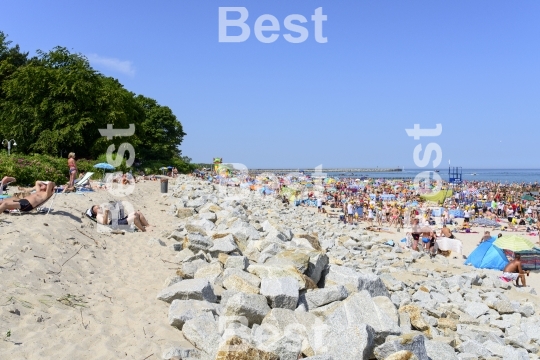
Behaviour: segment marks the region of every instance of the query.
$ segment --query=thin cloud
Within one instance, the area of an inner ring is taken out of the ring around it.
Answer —
[[[125,61],[114,58],[109,58],[100,56],[96,54],[89,54],[87,57],[90,62],[95,65],[99,65],[107,69],[124,74],[130,76],[135,76],[135,69],[131,61]]]

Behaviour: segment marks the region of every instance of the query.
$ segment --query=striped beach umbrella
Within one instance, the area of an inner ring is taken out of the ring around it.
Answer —
[[[529,250],[533,248],[534,244],[530,241],[522,236],[514,235],[504,235],[498,239],[492,244],[502,249],[510,250],[515,252]]]

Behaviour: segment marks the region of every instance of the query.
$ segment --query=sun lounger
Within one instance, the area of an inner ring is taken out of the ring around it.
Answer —
[[[77,190],[78,191],[83,187],[89,184],[90,179],[94,173],[92,172],[87,172],[84,176],[83,178],[77,180],[74,184],[74,186]]]
[[[46,213],[47,216],[52,209],[52,206],[54,202],[54,199],[57,193],[53,193],[52,197],[47,198],[36,206],[34,208],[32,211],[28,211],[31,212],[35,211],[38,213]],[[12,215],[21,215],[29,212],[23,212],[18,209],[14,209],[16,210],[9,210],[9,214]],[[51,206],[47,207],[42,206],[47,203],[47,202],[52,199]]]

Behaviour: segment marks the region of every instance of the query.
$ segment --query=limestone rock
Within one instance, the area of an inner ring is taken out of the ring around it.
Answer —
[[[243,278],[237,275],[232,275],[228,277],[223,281],[223,286],[228,290],[232,290],[237,292],[241,292],[255,294],[259,294],[259,287],[255,286]]]
[[[334,285],[336,286],[331,286],[321,289],[316,289],[312,291],[308,291],[300,297],[305,301],[306,307],[306,311],[337,301],[340,301],[346,299],[348,295],[346,288],[342,285]]]
[[[418,306],[411,304],[399,308],[399,313],[405,312],[409,315],[410,321],[413,328],[420,331],[424,331],[429,329],[429,325],[424,319],[421,314],[421,310]]]
[[[205,311],[205,313],[187,321],[185,323],[182,329],[182,333],[187,340],[197,348],[199,349],[210,358],[215,358],[217,353],[220,339],[218,328],[218,324],[211,313]]]
[[[217,309],[216,304],[210,303],[206,301],[190,300],[173,300],[169,308],[168,319],[170,325],[176,327],[181,330],[185,322],[198,316],[205,312],[209,312],[217,316]]]
[[[213,257],[217,257],[219,253],[224,253],[229,254],[233,252],[238,250],[237,246],[232,235],[227,235],[227,236],[214,240],[212,247],[208,250]]]
[[[298,282],[295,278],[289,277],[285,277],[281,278],[262,278],[260,293],[267,298],[269,303],[272,308],[282,308],[294,310],[297,306],[299,295],[299,289]]]
[[[272,353],[261,350],[256,348],[251,345],[246,341],[237,336],[233,336],[227,340],[220,346],[216,356],[216,360],[280,360],[279,356]]]
[[[187,218],[192,216],[193,214],[193,209],[189,208],[178,208],[176,212],[176,216],[181,219]]]
[[[188,279],[172,285],[164,289],[158,294],[157,299],[165,301],[169,303],[176,299],[186,300],[190,299],[197,300],[205,300],[209,302],[216,302],[217,299],[212,286],[208,280],[202,279]]]
[[[392,337],[385,342],[385,343],[378,346],[374,349],[374,353],[375,357],[379,360],[385,359],[395,353],[403,350],[408,351],[412,353],[420,360],[429,360],[426,350],[424,342],[424,335],[407,334],[399,337]]]
[[[229,256],[226,261],[225,264],[225,268],[235,268],[243,270],[247,269],[249,265],[249,260],[244,256]]]
[[[254,324],[260,324],[265,316],[270,310],[270,308],[267,303],[266,297],[262,295],[250,294],[240,292],[230,297],[225,306],[223,313],[226,316],[243,316],[250,327]]]

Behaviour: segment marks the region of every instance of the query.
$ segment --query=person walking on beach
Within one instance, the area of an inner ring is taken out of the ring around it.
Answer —
[[[515,285],[519,288],[519,280],[521,279],[523,287],[526,287],[525,275],[529,276],[530,271],[524,271],[522,268],[521,259],[520,261],[521,255],[516,253],[515,259],[507,264],[503,271],[503,277],[510,280],[515,281]]]
[[[68,188],[72,188],[74,185],[75,180],[77,176],[77,168],[75,158],[75,153],[72,152],[68,154],[68,160],[69,174],[70,178],[69,181]]]

